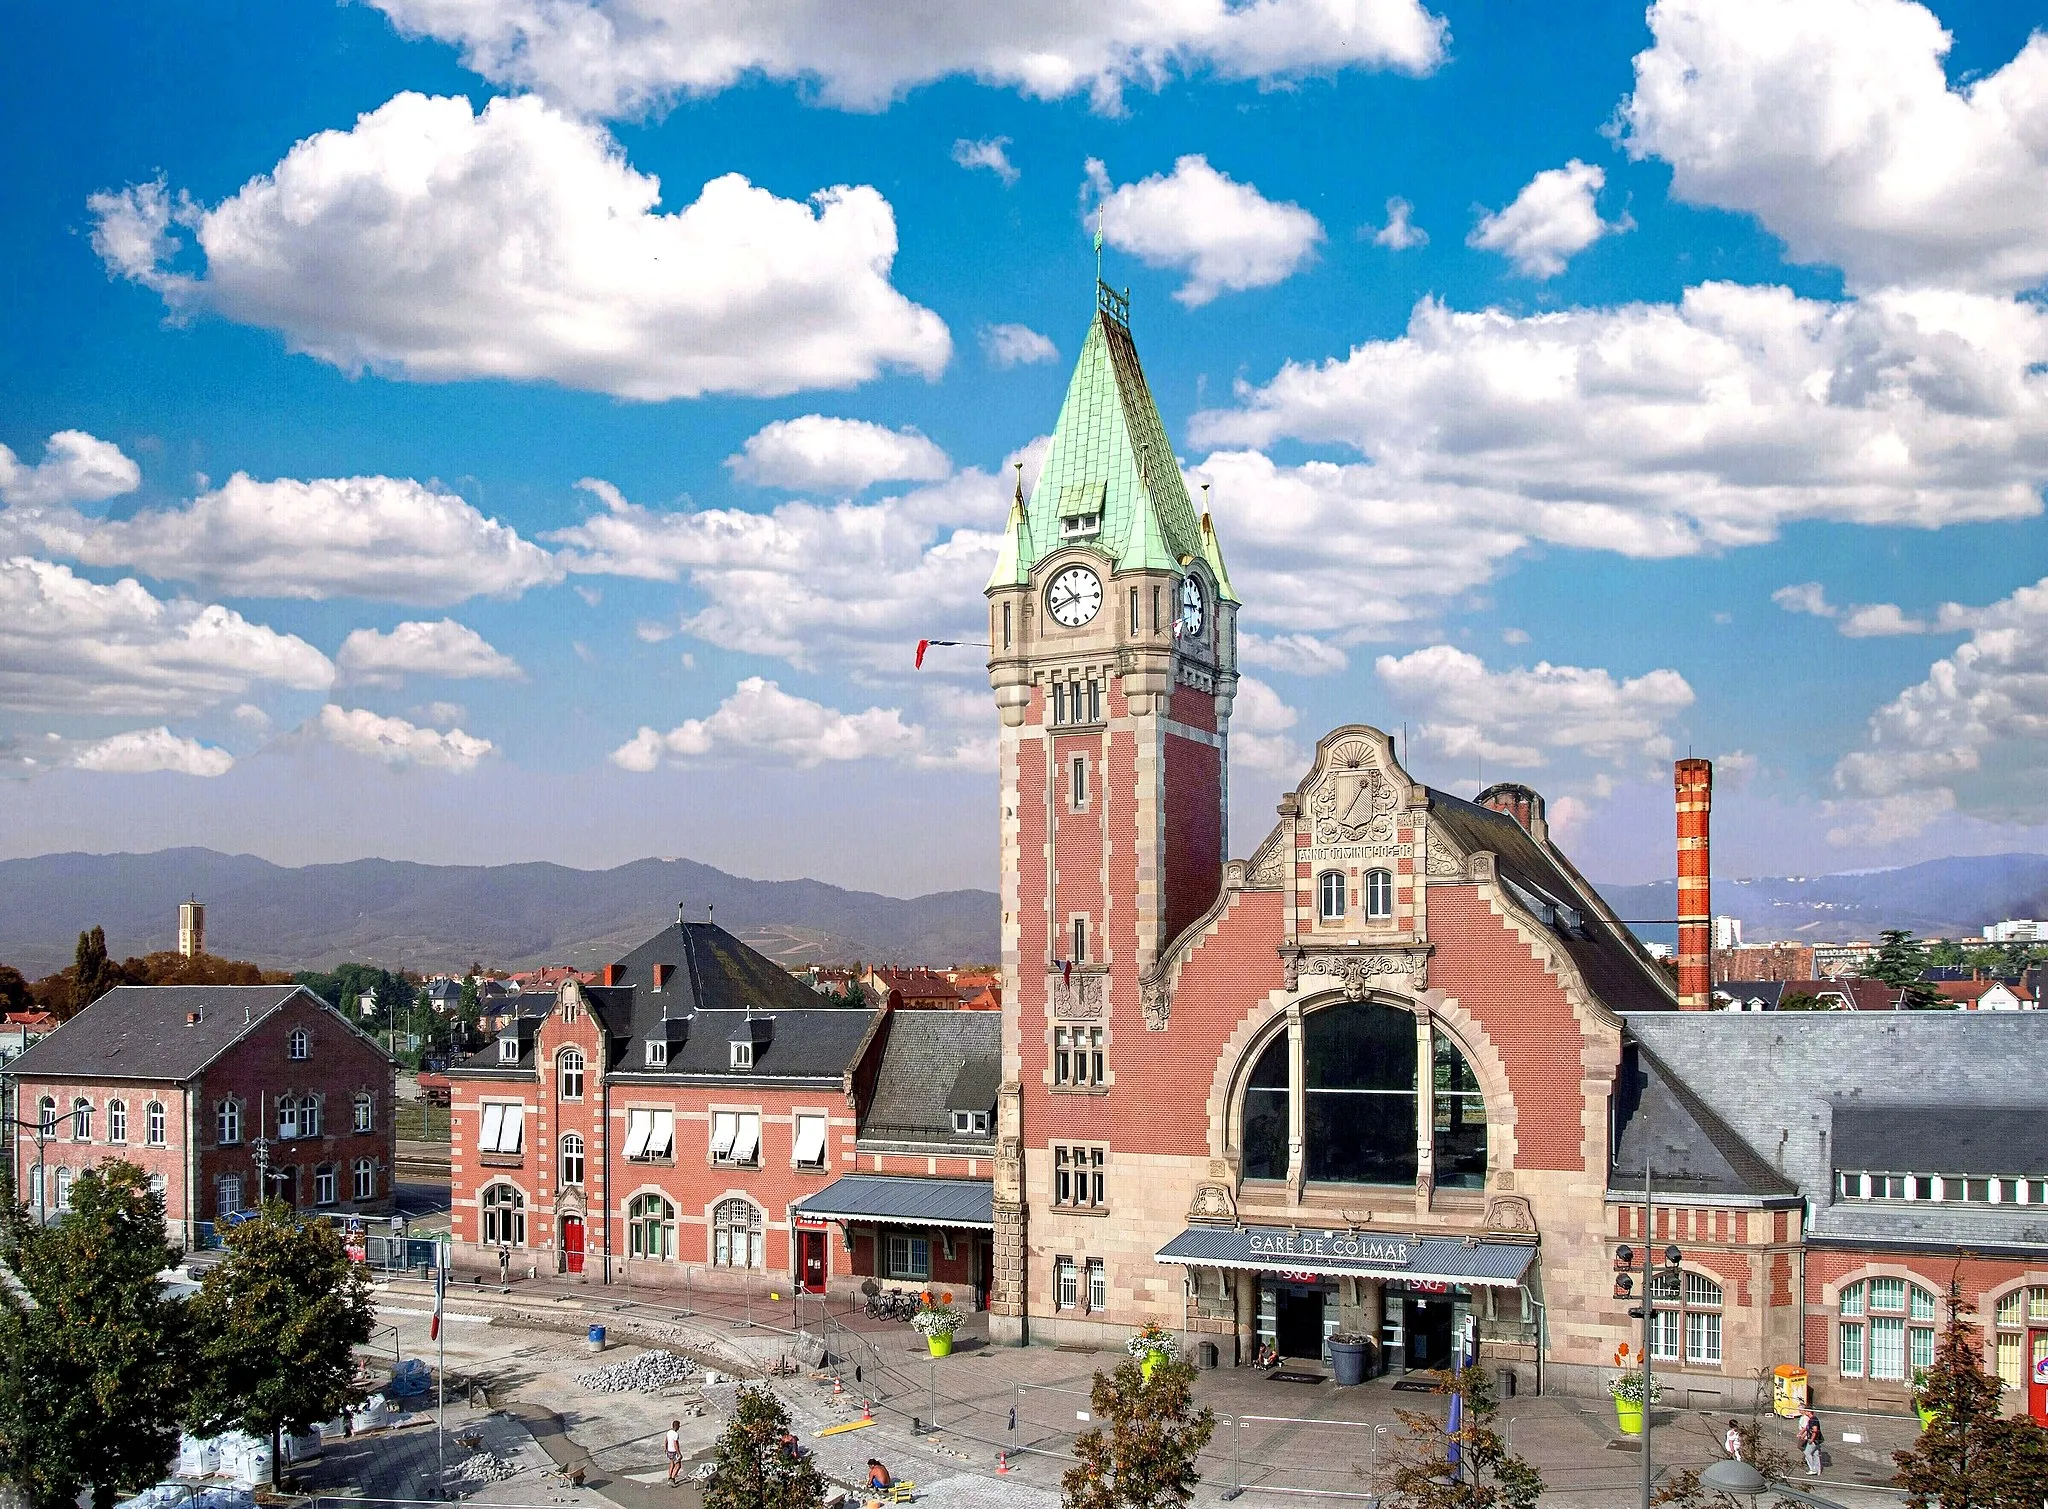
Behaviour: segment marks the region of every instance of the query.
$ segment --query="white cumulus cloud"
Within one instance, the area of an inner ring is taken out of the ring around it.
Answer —
[[[870,186],[826,187],[808,203],[780,198],[733,173],[713,180],[684,208],[661,213],[659,180],[634,170],[604,128],[564,113],[535,96],[494,98],[478,116],[467,100],[404,93],[359,118],[351,131],[326,130],[298,143],[277,166],[210,209],[153,183],[93,196],[94,244],[111,269],[159,292],[175,314],[202,311],[281,332],[290,346],[351,372],[368,369],[426,382],[488,377],[545,381],[647,401],[725,392],[769,397],[806,388],[846,388],[891,369],[937,376],[950,356],[950,337],[938,316],[906,299],[888,280],[898,241],[891,206]],[[204,274],[173,270],[169,258],[188,233],[204,254]]]
[[[122,521],[90,517],[67,508],[15,509],[0,515],[0,546],[35,550],[95,566],[132,568],[163,580],[187,581],[232,595],[318,599],[349,595],[435,607],[482,595],[506,597],[561,577],[549,554],[452,493],[410,480],[379,476],[302,480],[286,478],[262,481],[237,472],[227,483],[178,508],[142,510]]]
[[[1286,633],[1267,636],[1243,629],[1238,635],[1238,659],[1243,665],[1303,675],[1321,675],[1342,672],[1348,668],[1348,657],[1341,648],[1308,633]]]
[[[173,734],[167,726],[125,732],[89,744],[74,754],[68,763],[82,770],[126,774],[169,772],[201,777],[216,777],[226,773],[235,763],[233,756],[226,750]]]
[[[746,440],[741,451],[725,462],[736,477],[751,484],[795,491],[827,491],[858,492],[876,482],[890,480],[937,481],[951,475],[952,465],[944,450],[914,428],[893,429],[865,421],[811,414],[771,423]]]
[[[478,632],[449,618],[433,622],[415,621],[399,623],[386,633],[364,627],[349,633],[334,659],[345,680],[360,684],[399,685],[407,674],[455,679],[518,679],[524,674],[516,661],[491,646]]]
[[[1896,604],[1878,603],[1843,607],[1830,602],[1821,583],[1809,582],[1785,586],[1774,591],[1771,600],[1786,611],[1835,621],[1844,637],[1861,638],[1960,632],[1973,628],[1982,618],[1982,611],[1954,602],[1942,603],[1930,617],[1913,617]]]
[[[494,751],[492,742],[455,728],[445,732],[413,724],[401,718],[382,716],[363,708],[344,708],[329,702],[306,727],[306,734],[344,750],[395,766],[415,766],[465,774]]]
[[[1406,199],[1396,196],[1386,200],[1387,223],[1375,229],[1371,239],[1376,244],[1397,252],[1425,245],[1430,241],[1427,232],[1412,223],[1413,206]]]
[[[1000,323],[984,327],[980,333],[980,343],[988,364],[998,369],[1054,361],[1059,353],[1053,341],[1027,326],[1016,323]]]
[[[1539,171],[1508,206],[1483,218],[1468,238],[1468,245],[1506,255],[1522,275],[1545,280],[1562,272],[1570,258],[1604,236],[1631,228],[1626,218],[1612,223],[1600,218],[1595,197],[1606,181],[1603,170],[1573,158],[1564,168]]]
[[[623,769],[647,773],[665,760],[685,760],[716,755],[761,755],[805,769],[822,763],[883,758],[919,764],[926,756],[927,734],[919,725],[905,722],[901,709],[874,707],[849,714],[783,690],[776,682],[755,676],[744,679],[709,717],[688,720],[665,733],[646,726],[610,756]]]
[[[326,656],[305,641],[250,622],[226,606],[157,598],[132,577],[105,586],[83,579],[62,565],[20,556],[0,561],[0,711],[144,717],[190,713],[234,699],[263,684],[306,690],[325,689],[336,670]]]
[[[1266,683],[1254,677],[1241,676],[1231,712],[1229,740],[1232,765],[1276,777],[1298,776],[1308,764],[1308,753],[1292,734],[1300,715]]]
[[[46,441],[43,461],[33,466],[23,463],[11,449],[0,444],[0,502],[12,506],[48,507],[99,501],[135,490],[140,482],[140,468],[115,445],[77,429],[54,432]]]
[[[1635,58],[1635,89],[1621,109],[1630,153],[1670,163],[1677,198],[1753,215],[1785,242],[1794,260],[1839,266],[1855,289],[1924,284],[1996,292],[2030,288],[2048,277],[2048,35],[2036,31],[2005,66],[1953,88],[1943,67],[1952,40],[1932,11],[1906,0],[1659,0],[1647,13],[1655,44]]]
[[[538,90],[581,110],[613,115],[641,113],[680,96],[704,96],[756,77],[807,85],[823,102],[844,108],[879,109],[919,85],[958,75],[1044,100],[1086,92],[1098,110],[1115,112],[1126,86],[1159,87],[1176,74],[1277,82],[1364,67],[1426,74],[1443,59],[1448,28],[1415,0],[1155,0],[1143,6],[1080,5],[1058,0],[981,7],[940,0],[884,5],[805,0],[759,5],[675,0],[375,0],[402,30],[456,44],[467,66],[501,84]]]
[[[1085,166],[1093,194],[1101,203],[1103,234],[1109,244],[1153,266],[1184,269],[1188,280],[1173,296],[1188,307],[1204,305],[1222,293],[1276,285],[1305,264],[1325,237],[1318,219],[1298,205],[1269,201],[1251,184],[1239,183],[1213,168],[1202,154],[1179,157],[1170,175],[1154,175],[1138,182],[1113,187],[1104,163],[1091,158]]]
[[[983,140],[957,139],[952,148],[952,159],[958,165],[969,170],[984,169],[994,173],[1007,186],[1015,183],[1021,174],[1007,156],[1008,136]]]
[[[1694,702],[1694,693],[1680,673],[1665,668],[1618,681],[1607,669],[1539,664],[1499,671],[1489,669],[1478,657],[1449,645],[1435,645],[1401,657],[1381,656],[1374,664],[1380,680],[1401,705],[1421,715],[1416,737],[1453,759],[1478,757],[1512,766],[1542,767],[1554,753],[1564,752],[1619,765],[1669,757],[1672,746],[1667,731],[1668,722]]]

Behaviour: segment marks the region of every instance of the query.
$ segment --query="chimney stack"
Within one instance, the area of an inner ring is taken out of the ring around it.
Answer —
[[[1527,832],[1540,842],[1547,840],[1544,799],[1534,789],[1519,783],[1497,783],[1480,792],[1475,800],[1478,805],[1510,816]]]
[[[678,901],[677,908],[677,926],[680,928],[684,926],[686,919],[686,909],[684,903]]]
[[[1709,760],[1688,757],[1674,765],[1677,841],[1678,1003],[1681,1011],[1711,1010],[1711,892],[1710,817],[1713,769]]]

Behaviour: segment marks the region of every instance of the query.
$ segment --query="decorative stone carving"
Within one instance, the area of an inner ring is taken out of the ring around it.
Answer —
[[[1169,1023],[1171,1010],[1171,992],[1167,979],[1162,975],[1140,979],[1140,1003],[1143,1020],[1147,1031],[1165,1031]]]
[[[1428,849],[1426,872],[1428,877],[1433,878],[1461,880],[1465,878],[1465,865],[1461,856],[1432,834],[1432,841]]]
[[[1426,989],[1426,953],[1420,950],[1375,953],[1316,952],[1290,951],[1283,962],[1286,989],[1297,989],[1302,976],[1334,977],[1348,1000],[1363,1000],[1375,981],[1397,980],[1417,991]]]
[[[1190,1224],[1209,1223],[1234,1224],[1237,1214],[1233,1195],[1228,1185],[1218,1182],[1202,1182],[1196,1186],[1186,1218]]]
[[[1287,860],[1292,848],[1290,827],[1284,823],[1278,826],[1254,855],[1245,883],[1248,888],[1281,888],[1287,880]]]
[[[1102,1016],[1104,1008],[1104,975],[1094,972],[1074,972],[1070,977],[1062,971],[1055,971],[1050,978],[1054,1015],[1063,1019],[1089,1019]]]
[[[1400,795],[1387,775],[1377,768],[1378,751],[1369,742],[1353,739],[1331,750],[1327,771],[1310,799],[1314,843],[1320,846],[1340,844],[1391,844],[1395,839]]]
[[[994,1197],[998,1205],[1007,1202],[1015,1203],[1022,1198],[1023,1151],[1021,1137],[1006,1136],[998,1140],[996,1165],[994,1171]]]
[[[1529,1200],[1519,1195],[1496,1195],[1489,1200],[1485,1214],[1485,1226],[1487,1230],[1515,1233],[1536,1234],[1537,1228]]]

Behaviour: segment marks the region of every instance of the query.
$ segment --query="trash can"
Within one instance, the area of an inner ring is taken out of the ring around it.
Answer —
[[[1334,1337],[1328,1343],[1335,1385],[1342,1387],[1359,1385],[1365,1380],[1370,1342],[1364,1338],[1341,1340]]]
[[[606,1345],[606,1327],[594,1324],[588,1327],[587,1344],[588,1351],[594,1354],[603,1352]]]
[[[1219,1350],[1216,1342],[1204,1340],[1196,1345],[1196,1364],[1199,1369],[1208,1370],[1217,1368],[1219,1361]]]

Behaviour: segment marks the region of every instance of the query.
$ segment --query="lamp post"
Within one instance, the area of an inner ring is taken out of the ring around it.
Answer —
[[[53,1109],[48,1119],[32,1121],[14,1116],[0,1117],[0,1121],[13,1128],[31,1129],[36,1133],[36,1173],[35,1184],[37,1225],[46,1224],[47,1210],[45,1156],[46,1144],[55,1134],[61,1115]]]

